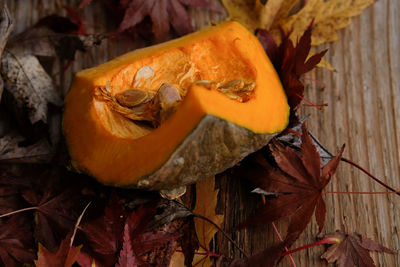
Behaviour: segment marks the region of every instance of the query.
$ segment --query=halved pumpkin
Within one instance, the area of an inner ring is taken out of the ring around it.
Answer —
[[[142,188],[154,190],[169,189],[195,182],[200,179],[221,172],[234,165],[247,155],[263,147],[273,136],[288,125],[289,108],[285,94],[275,70],[257,39],[241,25],[235,22],[228,22],[164,43],[131,52],[96,67],[77,73],[70,91],[66,97],[63,124],[63,129],[73,166],[77,169],[91,175],[104,184]],[[183,99],[179,104],[175,113],[157,127],[150,122],[136,121],[113,107],[120,104],[115,101],[117,96],[136,89],[147,91],[154,96],[165,83],[178,89]],[[235,87],[238,82],[249,89],[245,96],[235,93]],[[108,101],[98,95],[101,90],[106,91]]]

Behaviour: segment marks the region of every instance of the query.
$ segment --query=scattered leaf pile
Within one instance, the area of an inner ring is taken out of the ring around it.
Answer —
[[[166,200],[159,193],[112,188],[99,184],[87,176],[70,171],[66,151],[60,134],[61,114],[64,92],[60,75],[69,66],[77,51],[83,52],[95,46],[111,35],[87,34],[82,9],[94,4],[92,0],[83,0],[77,10],[63,5],[60,9],[67,11],[68,18],[53,14],[40,19],[34,26],[19,34],[12,35],[14,23],[6,7],[1,10],[0,35],[1,76],[0,83],[0,266],[80,266],[84,267],[133,266],[214,266],[273,266],[284,256],[293,252],[287,250],[306,228],[314,214],[321,233],[324,226],[327,208],[322,194],[337,169],[344,147],[334,157],[323,148],[297,117],[297,111],[304,98],[303,75],[311,70],[320,62],[326,51],[310,55],[311,46],[337,39],[336,31],[350,23],[350,19],[375,1],[371,0],[311,0],[307,1],[291,0],[222,0],[231,18],[239,20],[255,32],[278,73],[287,94],[291,110],[290,127],[267,146],[244,160],[235,170],[252,185],[267,199],[265,204],[236,228],[245,228],[266,224],[289,217],[289,225],[283,241],[249,256],[222,228],[224,215],[216,213],[219,189],[215,189],[214,177],[208,178],[197,184],[190,197],[184,195],[184,200]],[[193,31],[189,8],[200,7],[219,13],[223,9],[207,0],[101,0],[117,24],[116,33],[130,33],[158,42]],[[336,240],[321,257],[330,263],[335,262],[340,266],[375,266],[369,251],[393,253],[393,251],[357,233],[349,234],[339,231],[326,237]],[[233,259],[215,252],[211,241],[218,230],[244,258]]]

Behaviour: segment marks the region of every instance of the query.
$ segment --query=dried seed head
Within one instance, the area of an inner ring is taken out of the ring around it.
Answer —
[[[133,89],[129,89],[131,90],[127,90],[120,93],[115,96],[119,104],[126,107],[132,107],[148,102],[152,100],[154,96],[155,95],[148,91]]]
[[[153,77],[154,75],[154,70],[149,66],[144,66],[138,70],[135,76],[134,82],[133,86],[136,87],[143,81]]]

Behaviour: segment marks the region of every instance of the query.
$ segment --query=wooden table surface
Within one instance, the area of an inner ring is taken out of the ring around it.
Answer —
[[[302,107],[301,114],[312,114],[307,123],[314,135],[332,152],[336,153],[342,144],[346,144],[344,156],[358,163],[393,187],[400,190],[400,51],[400,0],[379,0],[359,17],[354,19],[353,24],[339,32],[340,41],[317,48],[316,50],[329,49],[326,58],[336,69],[335,73],[322,68],[312,72],[306,90],[306,98],[314,103],[327,103],[328,107],[321,111],[308,107]],[[327,203],[327,220],[323,233],[333,232],[337,229],[354,231],[378,241],[388,247],[399,251],[400,197],[393,194],[370,195],[326,194],[325,199]],[[228,231],[253,211],[256,204],[260,201],[259,197],[249,193],[250,189],[243,180],[230,178],[228,172],[217,177],[216,183],[220,190],[219,201],[217,210],[225,214],[224,228]],[[105,41],[100,47],[92,49],[85,54],[78,54],[72,68],[63,75],[57,75],[55,79],[62,80],[64,85],[63,92],[67,91],[74,72],[106,61],[122,53],[144,45],[143,41],[128,45]],[[20,32],[44,16],[55,12],[63,13],[54,0],[7,0],[6,2],[15,20],[15,32]],[[384,188],[353,167],[341,162],[337,173],[328,186],[327,191],[342,191],[387,192]],[[271,226],[267,226],[230,233],[232,237],[249,253],[255,253],[278,239]],[[98,0],[94,0],[92,4],[83,10],[88,32],[108,31],[103,27],[111,22]],[[319,260],[324,248],[318,247],[292,255],[298,266],[325,266],[326,262]],[[239,252],[218,233],[212,244],[216,252],[239,258]],[[205,12],[199,8],[190,11],[193,16],[193,22],[198,28],[209,21],[217,21],[222,15]],[[371,253],[378,266],[400,266],[400,255],[379,254]],[[314,220],[293,247],[316,241],[317,226]],[[283,235],[288,222],[283,221],[276,224]],[[74,8],[82,1],[59,1]],[[286,257],[279,266],[291,266],[290,261]],[[325,82],[324,88],[318,83],[312,82],[313,79]]]

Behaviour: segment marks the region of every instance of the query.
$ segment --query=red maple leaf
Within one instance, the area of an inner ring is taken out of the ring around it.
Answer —
[[[279,46],[277,44],[267,30],[258,30],[257,35],[267,54],[271,60],[280,78],[287,95],[288,101],[293,116],[297,108],[303,99],[304,93],[304,85],[300,79],[302,75],[312,70],[321,60],[327,51],[325,50],[312,56],[307,59],[311,48],[311,36],[313,23],[311,23],[295,46],[290,39],[291,32],[285,33],[282,30],[282,41]]]
[[[115,263],[117,259],[118,252],[121,248],[123,243],[123,234],[125,221],[127,213],[114,194],[109,198],[109,203],[106,207],[102,216],[92,221],[84,223],[80,228],[85,234],[90,244],[85,248],[89,248],[92,250],[85,255],[81,254],[78,258],[79,263],[84,266],[86,265],[81,264],[81,260],[89,261],[87,266],[91,266],[91,258],[95,258],[105,265]]]
[[[268,201],[251,219],[246,221],[242,226],[251,225],[260,225],[271,222],[286,217],[291,216],[286,238],[289,247],[295,241],[304,230],[311,219],[314,213],[321,232],[324,225],[326,213],[326,207],[322,196],[322,192],[335,172],[340,160],[344,147],[344,145],[339,153],[334,157],[321,169],[321,162],[320,157],[304,124],[302,125],[301,147],[301,157],[293,149],[284,146],[277,141],[273,141],[270,145],[271,152],[280,170],[273,168],[264,157],[261,153],[256,154],[256,166],[246,170],[245,175],[256,185],[267,192],[280,193],[278,197]]]
[[[357,233],[349,234],[344,233],[336,230],[336,233],[325,236],[327,237],[340,239],[340,243],[336,244],[330,246],[327,250],[321,257],[321,258],[325,259],[330,263],[336,262],[339,267],[349,267],[358,266],[371,267],[375,267],[374,260],[369,256],[369,251],[382,252],[394,254],[393,250],[385,247],[378,243]]]
[[[31,263],[35,256],[33,252],[33,239],[29,228],[26,227],[24,218],[20,215],[16,215],[6,220],[0,222],[0,255],[1,263],[5,266],[19,266],[23,263]]]
[[[125,267],[138,266],[139,262],[136,257],[133,251],[132,246],[132,242],[130,233],[128,225],[125,225],[123,239],[123,246],[119,256],[118,263],[117,265],[116,263],[116,267]]]
[[[193,29],[189,15],[187,11],[186,7],[204,7],[216,11],[220,11],[221,9],[205,0],[132,0],[128,1],[119,1],[125,11],[122,22],[119,27],[119,33],[135,26],[144,20],[148,15],[151,19],[152,23],[152,31],[157,41],[162,41],[166,39],[170,29],[170,25],[178,34],[183,35],[193,31]]]

